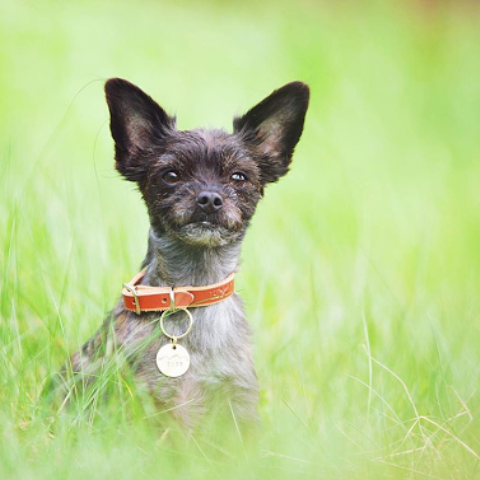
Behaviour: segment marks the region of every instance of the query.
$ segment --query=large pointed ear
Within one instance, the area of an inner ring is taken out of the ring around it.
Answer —
[[[116,169],[129,180],[136,181],[141,180],[146,172],[149,153],[164,142],[170,131],[175,128],[175,119],[168,116],[164,110],[149,96],[136,86],[125,80],[118,78],[108,79],[105,85],[106,98],[110,112],[110,127],[112,136],[115,142]]]
[[[263,183],[273,182],[286,173],[291,162],[294,149],[300,138],[309,101],[309,89],[307,85],[301,82],[292,82],[275,91],[241,117],[234,118],[234,132],[240,134],[243,138],[254,150],[256,154],[256,160],[260,168]]]

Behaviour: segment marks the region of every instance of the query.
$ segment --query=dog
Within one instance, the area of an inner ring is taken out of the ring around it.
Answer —
[[[148,249],[140,275],[124,287],[121,299],[100,328],[68,362],[68,369],[86,385],[94,378],[97,371],[112,351],[122,351],[136,380],[146,387],[160,408],[171,411],[185,425],[193,425],[216,404],[227,405],[240,421],[253,422],[257,419],[259,390],[252,354],[251,335],[240,298],[233,290],[233,276],[237,270],[242,241],[265,187],[287,173],[295,147],[301,136],[309,101],[309,86],[300,82],[292,82],[278,89],[242,116],[233,118],[233,134],[219,129],[177,130],[175,118],[170,116],[149,96],[136,86],[124,79],[112,78],[105,83],[105,92],[110,114],[110,127],[115,146],[116,169],[127,180],[136,183],[146,205],[150,221]]]

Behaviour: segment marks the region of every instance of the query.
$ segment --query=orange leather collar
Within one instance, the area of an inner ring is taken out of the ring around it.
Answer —
[[[146,269],[144,269],[136,275],[129,284],[125,284],[122,293],[123,298],[126,309],[138,313],[152,311],[161,311],[178,308],[199,307],[211,305],[219,302],[231,296],[234,292],[234,272],[224,280],[214,284],[202,287],[191,287],[193,286],[171,288],[167,287],[155,287],[144,285],[138,285],[145,275]]]

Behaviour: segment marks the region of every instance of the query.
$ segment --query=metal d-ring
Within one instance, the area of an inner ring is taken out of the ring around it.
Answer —
[[[160,318],[160,326],[162,331],[164,335],[170,339],[176,344],[177,340],[182,338],[189,334],[193,326],[193,316],[187,308],[178,308],[174,310],[167,310],[163,312]],[[167,313],[167,317],[173,313],[178,311],[183,311],[186,313],[189,320],[189,325],[187,329],[183,334],[179,335],[172,335],[167,332],[164,327],[164,318]]]

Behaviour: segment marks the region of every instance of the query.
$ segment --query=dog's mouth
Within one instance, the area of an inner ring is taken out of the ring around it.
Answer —
[[[211,230],[216,230],[224,228],[225,229],[229,229],[231,226],[221,221],[221,219],[216,216],[211,215],[209,216],[203,215],[200,217],[192,218],[183,225],[179,226],[181,229],[188,228],[195,228]]]
[[[164,220],[164,224],[171,235],[180,240],[191,245],[210,247],[222,246],[234,242],[240,235],[243,228],[243,223],[241,214],[238,209],[228,208],[224,208],[219,212],[211,213],[201,212],[197,210],[192,211],[188,208],[181,208],[183,205],[177,205],[172,216],[168,217]]]
[[[177,236],[187,243],[200,246],[210,247],[214,247],[226,245],[235,240],[239,235],[239,231],[233,231],[223,225],[206,220],[187,223],[177,231]]]
[[[216,220],[196,219],[183,225],[178,225],[173,229],[169,229],[171,235],[188,244],[197,246],[208,247],[215,247],[227,245],[235,241],[240,235],[241,231],[238,224],[235,229]]]
[[[207,228],[218,228],[219,226],[218,224],[208,221],[204,220],[206,221],[194,222],[190,223],[190,225],[196,225]]]

